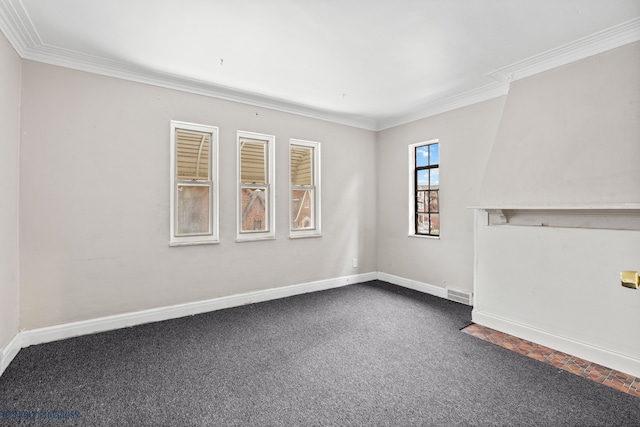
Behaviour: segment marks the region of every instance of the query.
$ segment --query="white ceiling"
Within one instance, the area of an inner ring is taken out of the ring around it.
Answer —
[[[640,39],[640,0],[164,0],[0,0],[0,28],[23,58],[31,59],[220,97],[372,129],[381,129],[468,103],[505,93],[508,81]]]

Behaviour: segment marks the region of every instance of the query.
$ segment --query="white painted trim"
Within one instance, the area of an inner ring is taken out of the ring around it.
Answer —
[[[474,212],[473,241],[473,249],[474,253],[473,264],[473,295],[474,309],[478,309],[478,305],[476,297],[478,289],[478,279],[479,253],[479,229],[480,225],[488,224],[488,212],[476,209]]]
[[[423,105],[414,111],[403,115],[383,119],[378,122],[377,130],[382,130],[457,109],[508,94],[510,82],[521,79],[604,52],[640,40],[640,17],[595,33],[522,60],[494,70],[485,75],[496,82],[491,84]]]
[[[377,279],[377,272],[373,272],[282,287],[256,291],[206,300],[115,315],[24,331],[21,332],[21,344],[22,348],[38,344],[79,336],[172,319],[250,304],[283,298],[313,292],[320,291]]]
[[[226,100],[374,131],[382,130],[494,98],[506,94],[510,82],[591,56],[630,43],[640,40],[640,18],[636,18],[542,53],[487,73],[487,77],[493,79],[494,83],[446,98],[433,101],[404,114],[377,120],[350,114],[344,114],[318,109],[284,100],[157,71],[64,49],[44,45],[21,2],[9,0],[0,0],[0,29],[21,58],[97,74]]]
[[[378,121],[376,131],[379,131],[422,119],[457,109],[508,94],[509,83],[498,82],[494,83],[446,98],[433,101],[419,107],[412,112],[393,117],[388,117]]]
[[[640,40],[640,17],[628,21],[552,49],[490,72],[486,75],[499,82],[505,82],[509,83],[527,77],[564,65],[628,44]]]
[[[409,233],[407,237],[414,238],[423,239],[440,240],[440,236],[422,235],[410,234]]]
[[[13,0],[0,0],[0,32],[4,33],[7,39],[21,58],[34,61],[115,78],[216,98],[326,121],[369,130],[376,130],[376,120],[351,114],[336,113],[331,111],[315,108],[289,101],[189,78],[87,54],[44,44],[40,38],[21,2]]]
[[[21,349],[21,335],[17,334],[7,345],[4,349],[0,349],[0,377],[4,372],[5,370]]]
[[[378,272],[377,276],[378,280],[384,281],[396,285],[439,297],[447,300],[447,292],[446,288],[440,287],[417,281],[381,272]]]
[[[41,41],[24,9],[21,4],[17,9],[10,1],[4,1],[0,0],[0,29],[1,31],[14,48],[20,57],[24,58],[24,55],[28,49],[38,44],[43,45]]]
[[[33,345],[148,323],[172,319],[255,303],[273,300],[375,280],[379,280],[442,298],[447,300],[447,289],[381,272],[370,272],[355,275],[251,292],[195,302],[110,316],[20,332],[0,353],[0,376],[18,353],[20,349]],[[489,314],[480,312],[475,308],[472,312],[472,319],[476,323],[556,349],[640,378],[640,360],[550,333]]]
[[[476,307],[472,312],[472,322],[542,345],[569,354],[636,377],[640,377],[640,359],[618,353],[586,343],[506,319],[486,312],[482,312]]]
[[[567,205],[518,205],[502,204],[504,205],[497,204],[472,206],[466,207],[469,209],[492,210],[636,210],[640,209],[640,203],[623,203],[619,204],[599,204]]]

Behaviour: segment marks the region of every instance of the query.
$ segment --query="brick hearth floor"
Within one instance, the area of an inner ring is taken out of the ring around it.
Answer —
[[[640,396],[640,379],[606,367],[546,347],[476,324],[471,324],[461,330],[465,333],[543,362],[564,370],[635,396]]]

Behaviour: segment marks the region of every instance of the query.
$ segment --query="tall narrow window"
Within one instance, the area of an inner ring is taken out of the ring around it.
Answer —
[[[319,236],[321,232],[320,207],[320,143],[291,139],[289,148],[290,180],[290,234],[291,238]]]
[[[275,198],[273,185],[274,179],[274,169],[273,165],[275,137],[271,135],[265,135],[238,131],[238,230],[237,237],[238,241],[269,239],[275,238],[275,209],[274,202]]]
[[[410,168],[410,235],[427,236],[440,236],[439,183],[439,140],[434,140],[409,146]]]
[[[210,126],[171,121],[170,134],[171,161],[170,166],[171,183],[170,198],[170,245],[218,243],[218,211],[217,196],[218,192],[217,171],[218,143],[218,128]]]

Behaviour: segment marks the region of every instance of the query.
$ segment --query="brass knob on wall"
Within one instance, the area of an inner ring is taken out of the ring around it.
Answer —
[[[622,286],[633,289],[640,289],[640,277],[637,271],[624,271],[620,273],[621,282]]]

